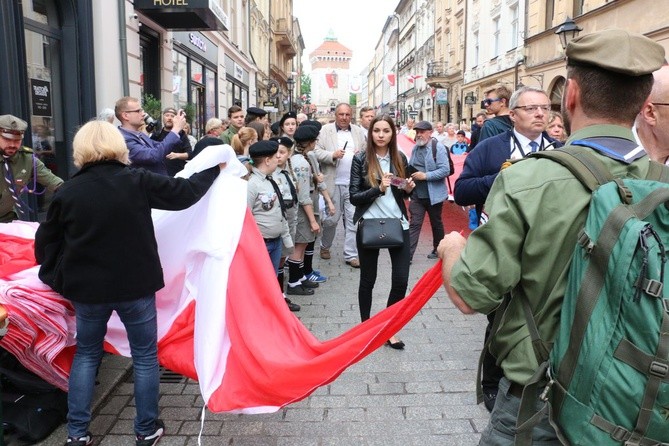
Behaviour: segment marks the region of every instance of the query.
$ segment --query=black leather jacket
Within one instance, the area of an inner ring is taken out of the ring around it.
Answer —
[[[372,188],[367,179],[368,169],[365,152],[360,152],[354,156],[352,161],[349,190],[350,196],[350,201],[356,208],[354,214],[353,220],[356,225],[362,216],[373,203],[375,199],[382,195],[380,188],[376,187]],[[404,217],[408,220],[408,215],[404,200],[410,196],[404,190],[391,186],[391,190],[396,201]],[[407,175],[408,169],[408,162],[406,157],[403,152],[399,151],[405,171],[405,175]],[[390,171],[395,174],[394,167],[391,163]]]

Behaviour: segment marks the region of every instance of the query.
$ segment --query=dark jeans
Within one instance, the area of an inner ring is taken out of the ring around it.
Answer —
[[[415,198],[411,198],[409,207],[410,217],[410,226],[409,230],[410,236],[410,260],[412,259],[416,249],[424,219],[426,212],[429,217],[431,225],[433,238],[433,249],[435,250],[444,236],[444,229],[442,219],[443,202],[431,205],[429,199]]]
[[[361,246],[360,239],[360,233],[358,231],[356,241],[360,266],[360,277],[358,297],[361,316],[361,320],[364,321],[370,318],[371,307],[372,303],[372,295],[377,276],[379,249],[366,249]],[[408,284],[409,268],[409,230],[403,230],[404,242],[402,246],[388,249],[390,255],[392,268],[391,279],[391,287],[387,303],[387,307],[403,299],[406,293]]]
[[[497,394],[499,382],[503,376],[503,370],[496,363],[496,358],[491,354],[489,350],[486,350],[482,364],[482,377],[481,382],[484,392]],[[487,315],[488,320],[488,324],[485,331],[484,344],[485,344],[490,336],[493,323],[496,314],[495,310]]]

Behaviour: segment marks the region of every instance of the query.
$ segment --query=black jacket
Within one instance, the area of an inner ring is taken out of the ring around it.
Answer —
[[[362,216],[373,203],[375,199],[382,195],[380,188],[376,187],[372,188],[367,179],[368,169],[365,152],[360,152],[354,156],[352,161],[349,190],[350,196],[350,201],[356,208],[354,213],[353,222],[357,223]],[[391,190],[396,201],[404,217],[408,219],[407,211],[404,199],[410,196],[404,190],[391,186]],[[404,165],[405,175],[408,175],[408,162],[406,157],[403,152],[398,151]],[[395,175],[394,167],[391,163],[390,170]],[[377,180],[381,181],[380,176]]]
[[[163,277],[150,209],[180,210],[190,207],[204,195],[220,172],[220,168],[216,166],[194,175],[189,179],[167,177],[141,169],[132,169],[116,160],[87,164],[57,191],[48,210],[46,221],[39,226],[35,238],[35,257],[41,265],[39,276],[42,281],[69,300],[88,303],[120,302],[137,299],[154,293],[164,286]]]
[[[179,132],[180,143],[173,149],[173,152],[180,153],[188,153],[188,161],[194,156],[191,144],[186,134],[183,130]],[[173,176],[184,168],[187,160],[175,159],[169,159],[165,158],[164,162],[168,175]],[[159,133],[151,134],[151,139],[161,142],[165,139],[166,135],[171,131],[164,128]]]

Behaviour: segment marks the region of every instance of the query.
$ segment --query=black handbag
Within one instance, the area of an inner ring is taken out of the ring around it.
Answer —
[[[360,220],[358,227],[362,247],[368,249],[395,248],[404,244],[404,239],[402,225],[399,218],[369,218]]]

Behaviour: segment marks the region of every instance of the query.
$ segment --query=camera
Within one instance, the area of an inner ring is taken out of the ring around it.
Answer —
[[[186,114],[184,110],[183,109],[179,109],[178,111],[178,115],[181,116],[185,116]]]
[[[149,115],[147,113],[144,118],[144,121],[146,125],[146,128],[147,132],[152,133],[156,127],[158,122]]]

